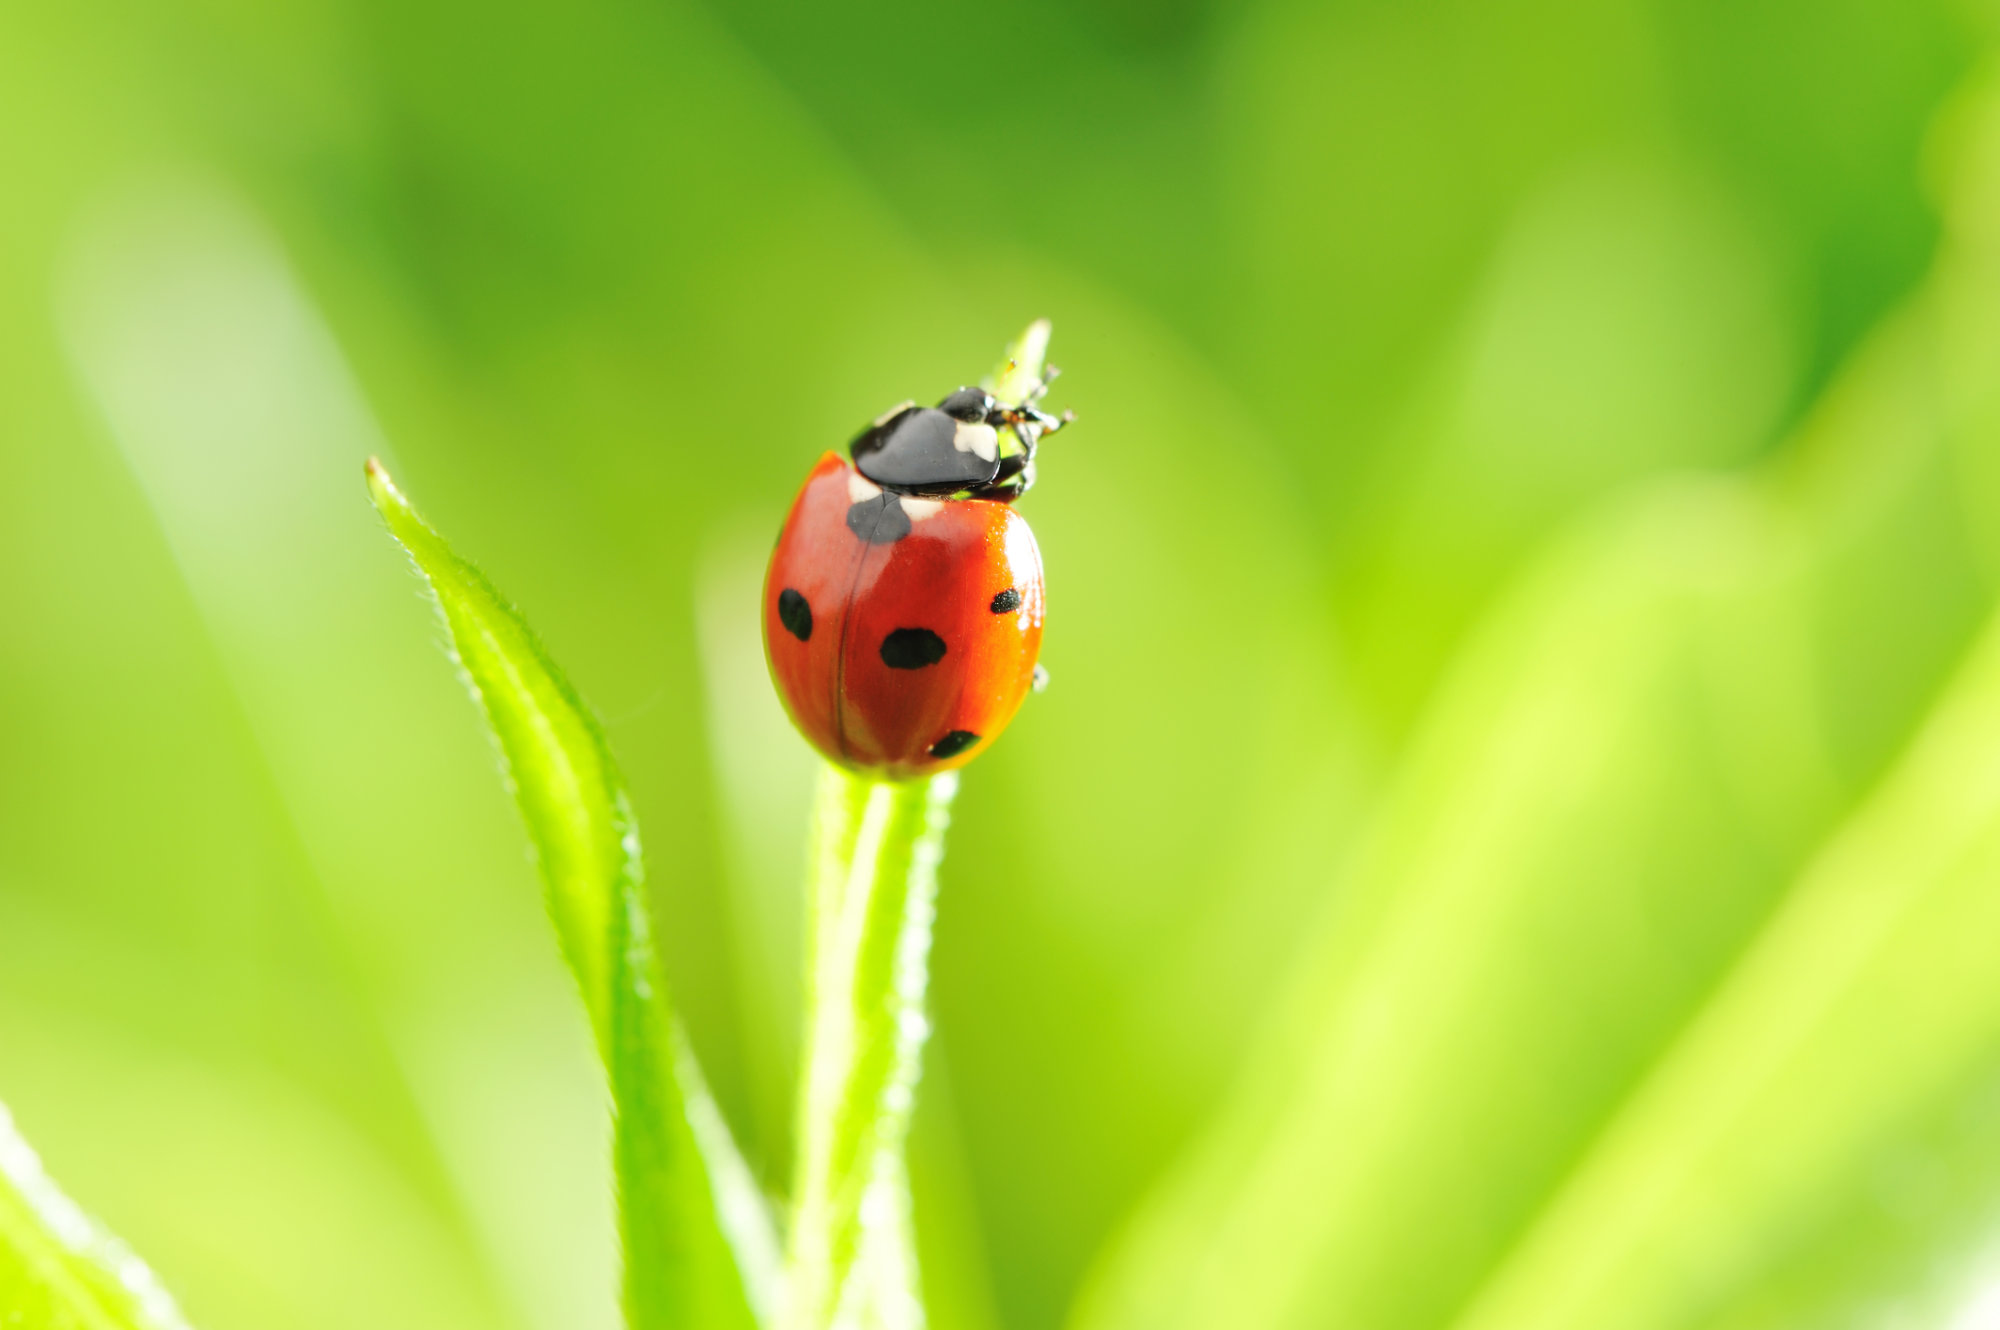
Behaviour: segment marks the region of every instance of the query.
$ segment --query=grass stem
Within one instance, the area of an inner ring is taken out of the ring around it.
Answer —
[[[786,1323],[788,1330],[821,1330],[839,1323],[907,1327],[923,1322],[914,1284],[903,1152],[928,1025],[924,1005],[936,879],[957,778],[953,772],[906,784],[874,781],[828,766],[823,770],[816,804],[809,928],[806,1046]]]

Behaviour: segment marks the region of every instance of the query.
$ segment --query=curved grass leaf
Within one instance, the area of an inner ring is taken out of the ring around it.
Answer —
[[[774,1243],[763,1206],[673,1022],[652,938],[639,841],[625,787],[597,723],[514,609],[414,511],[379,464],[371,460],[366,475],[375,504],[433,593],[464,680],[487,719],[542,868],[551,920],[581,991],[609,1081],[616,1116],[613,1149],[624,1257],[623,1303],[632,1330],[749,1327],[771,1295]]]
[[[10,1114],[0,1106],[0,1325],[38,1330],[188,1330],[174,1302],[152,1271],[118,1240],[85,1214],[48,1176],[34,1150],[17,1134]]]

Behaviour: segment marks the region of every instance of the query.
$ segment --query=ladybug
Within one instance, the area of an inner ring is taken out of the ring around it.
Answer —
[[[1010,505],[1033,483],[1036,443],[1073,417],[1053,417],[1036,408],[1055,372],[1052,368],[1021,404],[1007,405],[980,388],[961,387],[930,408],[904,402],[879,417],[849,445],[850,461],[829,450],[808,475],[777,541],[764,583],[763,636],[772,676],[793,723],[824,756],[843,767],[887,779],[911,779],[962,766],[980,753],[1005,728],[1027,693],[1046,678],[1037,661],[1043,626],[1044,586],[1039,550],[1027,523]]]

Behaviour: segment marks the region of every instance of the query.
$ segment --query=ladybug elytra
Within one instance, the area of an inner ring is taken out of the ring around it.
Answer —
[[[828,451],[809,474],[778,539],[764,583],[764,639],[772,676],[794,724],[825,757],[845,767],[887,779],[909,779],[961,766],[983,751],[1011,719],[1027,692],[1045,677],[1037,663],[1045,608],[1040,554],[1026,521],[1009,505],[1033,483],[1036,443],[1071,418],[1050,416],[1036,407],[1055,373],[1052,367],[1022,403],[1008,406],[980,388],[959,388],[930,409],[905,402],[885,413],[852,441],[849,460]]]

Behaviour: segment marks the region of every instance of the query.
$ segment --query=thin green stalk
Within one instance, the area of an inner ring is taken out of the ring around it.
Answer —
[[[816,870],[810,907],[805,1074],[801,1101],[800,1154],[789,1269],[788,1325],[794,1330],[817,1330],[837,1324],[900,1326],[922,1324],[914,1292],[903,1151],[928,1024],[923,1009],[937,870],[957,779],[953,772],[911,783],[879,783],[827,766],[820,782],[814,839]]]

